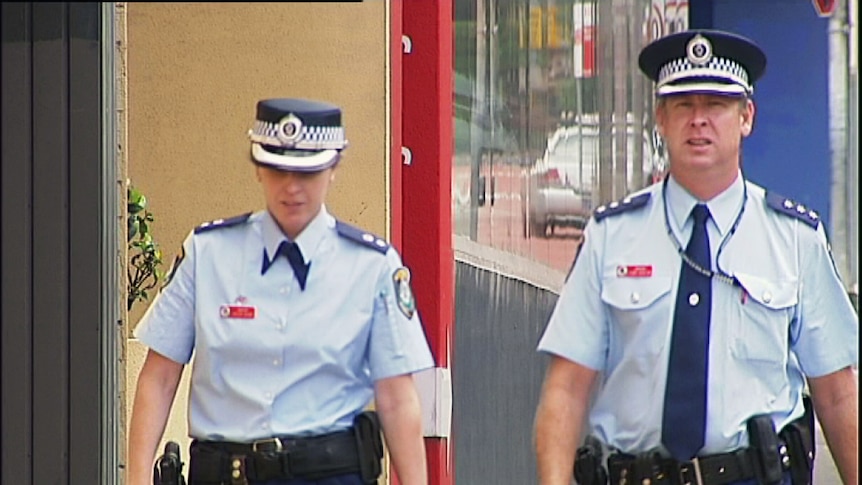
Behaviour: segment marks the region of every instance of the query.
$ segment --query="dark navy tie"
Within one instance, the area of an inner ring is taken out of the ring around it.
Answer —
[[[293,270],[302,291],[304,291],[305,286],[310,264],[305,264],[300,250],[298,246],[295,242],[291,243],[284,241],[280,244],[278,252],[286,256]]]
[[[706,416],[706,389],[711,308],[711,279],[683,260],[680,275],[678,293],[675,305],[662,427],[662,442],[675,459],[685,461],[695,456],[704,445]],[[703,204],[697,204],[691,214],[695,224],[685,253],[689,259],[702,270],[708,272],[711,268],[710,248],[706,224],[710,216],[708,208]]]

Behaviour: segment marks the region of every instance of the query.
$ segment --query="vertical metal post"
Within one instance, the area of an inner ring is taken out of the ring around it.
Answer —
[[[470,229],[469,237],[471,241],[476,241],[478,237],[478,215],[481,168],[482,148],[485,142],[485,133],[484,126],[487,120],[486,101],[486,81],[487,71],[486,67],[487,27],[485,4],[486,0],[476,0],[476,72],[471,113],[470,128],[470,161],[471,165],[470,180],[470,213],[469,217]]]
[[[599,101],[598,105],[599,119],[599,203],[603,204],[611,200],[613,196],[613,152],[612,123],[613,101],[614,94],[612,85],[614,76],[613,63],[614,54],[613,49],[613,0],[598,1],[596,26],[598,32],[597,65]]]
[[[612,198],[617,199],[621,198],[627,193],[628,165],[627,135],[628,102],[628,72],[630,66],[628,60],[628,33],[627,24],[629,16],[627,0],[613,0],[613,15],[613,102],[614,118],[613,125],[615,130],[614,141],[614,188]]]
[[[829,134],[832,172],[830,198],[831,232],[830,237],[836,266],[846,285],[849,280],[849,270],[848,263],[847,172],[848,147],[847,138],[847,68],[848,64],[847,49],[847,9],[846,2],[842,2],[836,7],[828,22],[829,65]]]
[[[102,411],[101,441],[102,445],[101,473],[104,483],[120,483],[121,470],[119,466],[125,443],[123,430],[125,422],[121,417],[123,400],[118,397],[125,387],[122,370],[122,346],[125,335],[120,331],[121,307],[117,295],[121,295],[118,261],[122,254],[120,243],[123,229],[126,225],[120,214],[120,179],[118,175],[117,134],[118,124],[115,86],[118,81],[118,72],[115,61],[115,31],[116,11],[114,2],[101,3],[101,55],[102,63],[101,84],[102,124],[101,145],[101,242],[102,263],[101,288],[101,323],[102,373],[100,398]]]

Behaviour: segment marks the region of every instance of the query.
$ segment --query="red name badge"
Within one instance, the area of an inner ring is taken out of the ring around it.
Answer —
[[[651,277],[653,269],[651,265],[629,265],[625,266],[621,265],[617,267],[617,277]]]
[[[256,308],[252,306],[230,305],[222,305],[220,308],[220,314],[222,318],[254,319],[256,315]]]

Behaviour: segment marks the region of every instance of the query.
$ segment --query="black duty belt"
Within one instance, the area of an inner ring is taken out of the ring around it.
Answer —
[[[360,462],[356,434],[351,430],[306,438],[272,438],[246,443],[194,440],[191,445],[190,484],[247,484],[247,480],[260,481],[297,478],[315,480],[337,475],[360,472]]]
[[[630,455],[614,454],[608,458],[609,478],[612,485],[624,483],[646,483],[642,480],[649,479],[652,484],[695,485],[719,485],[756,478],[756,455],[751,449],[743,449],[736,451],[699,457],[690,461],[680,462],[672,459],[660,458],[643,462]]]

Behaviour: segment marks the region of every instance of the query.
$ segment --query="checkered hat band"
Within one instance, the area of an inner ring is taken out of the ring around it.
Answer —
[[[686,58],[681,58],[674,60],[663,66],[659,72],[657,84],[659,86],[675,82],[681,79],[696,77],[707,77],[724,79],[743,86],[750,90],[751,87],[748,81],[748,75],[744,68],[738,63],[728,59],[717,57],[712,57],[709,62],[703,65],[696,65],[692,63]]]
[[[299,134],[294,142],[286,142],[278,137],[279,124],[257,120],[249,134],[251,141],[267,145],[285,148],[303,150],[320,150],[331,149],[342,150],[346,145],[343,127],[323,126],[302,126]]]

